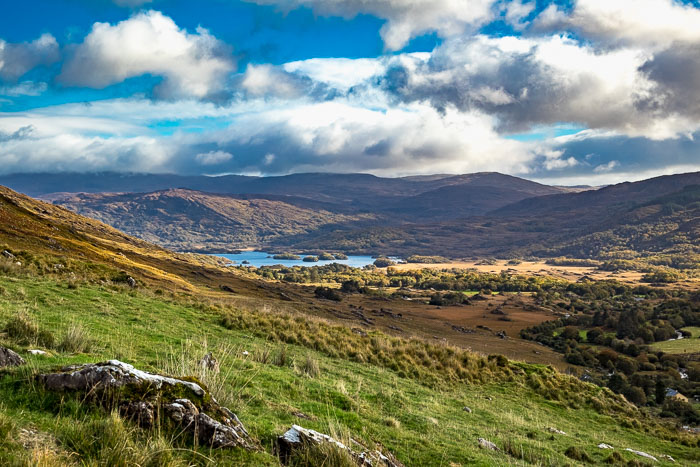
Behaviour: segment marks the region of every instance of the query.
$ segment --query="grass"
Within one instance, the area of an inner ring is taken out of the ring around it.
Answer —
[[[640,418],[631,420],[610,394],[580,385],[545,368],[521,365],[522,374],[499,367],[499,360],[471,356],[462,379],[450,362],[461,359],[448,355],[450,347],[425,346],[422,341],[391,338],[377,334],[364,338],[343,328],[256,308],[228,310],[200,303],[184,303],[122,288],[81,284],[77,289],[49,279],[0,277],[0,326],[21,317],[39,330],[50,330],[55,336],[82,335],[91,343],[77,351],[58,344],[49,358],[25,354],[30,345],[8,334],[0,335],[0,345],[10,345],[28,359],[28,365],[0,375],[0,465],[83,463],[87,465],[278,465],[273,453],[274,440],[294,423],[336,436],[344,442],[351,437],[369,448],[380,444],[407,465],[525,465],[573,465],[566,452],[573,447],[601,464],[611,452],[595,448],[601,441],[613,445],[626,463],[638,459],[622,449],[629,447],[655,455],[670,454],[683,466],[700,462],[696,439],[674,434]],[[115,357],[147,370],[198,377],[212,389],[216,397],[232,409],[263,448],[261,452],[194,450],[188,443],[174,441],[170,433],[137,429],[117,416],[83,404],[79,398],[49,394],[33,384],[31,376],[64,364],[97,361]],[[328,465],[343,465],[338,453],[321,450],[300,455],[299,466],[325,459]],[[20,438],[21,430],[33,430],[42,441],[27,449]],[[198,361],[210,351],[219,362],[219,372],[203,368]],[[500,452],[485,451],[476,446],[479,436],[496,443]],[[419,368],[416,374],[401,370],[410,360]],[[567,436],[550,434],[548,426],[567,432]],[[595,400],[604,410],[594,410]]]
[[[654,343],[650,345],[653,349],[662,351],[666,353],[674,354],[691,353],[700,353],[700,327],[688,327],[681,329],[691,333],[692,337]]]

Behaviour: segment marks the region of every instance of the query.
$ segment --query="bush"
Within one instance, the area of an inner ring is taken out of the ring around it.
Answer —
[[[375,260],[373,264],[378,268],[384,268],[389,267],[395,265],[395,262],[388,258],[384,257],[380,257]]]
[[[335,289],[330,288],[326,287],[317,287],[314,292],[315,296],[318,298],[326,299],[336,301],[342,301],[342,294]]]

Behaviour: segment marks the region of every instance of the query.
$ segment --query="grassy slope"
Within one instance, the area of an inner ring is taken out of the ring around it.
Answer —
[[[280,343],[253,336],[249,329],[227,329],[220,325],[222,311],[213,307],[172,302],[159,297],[118,287],[82,285],[75,289],[49,279],[0,277],[0,324],[21,312],[30,316],[41,328],[52,330],[58,339],[76,322],[81,323],[95,343],[89,353],[74,355],[53,351],[51,357],[28,357],[32,371],[41,371],[60,364],[118,357],[148,370],[191,371],[197,359],[210,350],[222,360],[220,377],[208,376],[221,400],[235,410],[253,436],[260,440],[264,453],[201,453],[195,456],[189,451],[170,453],[169,461],[208,462],[203,455],[219,463],[260,465],[277,463],[271,452],[272,441],[293,423],[336,434],[345,439],[350,435],[366,444],[380,443],[408,465],[503,464],[522,463],[519,456],[535,464],[559,465],[576,464],[562,453],[571,446],[578,446],[599,463],[610,454],[595,445],[604,441],[619,449],[628,447],[656,454],[669,454],[687,466],[700,460],[698,450],[619,423],[620,419],[600,414],[589,408],[570,408],[586,394],[571,394],[569,403],[550,401],[514,381],[471,385],[448,383],[430,386],[380,367],[334,358],[298,345],[287,345],[290,360],[284,366],[259,362],[264,351],[280,352]],[[32,428],[56,438],[54,451],[66,452],[64,459],[89,462],[101,458],[74,440],[76,432],[88,431],[99,415],[66,400],[57,404],[23,380],[24,369],[4,376],[0,383],[0,420],[13,419],[14,430],[0,448],[0,459],[15,463],[26,459],[25,451],[17,443],[20,428]],[[502,448],[509,446],[512,454],[487,452],[476,447],[477,437],[489,438]],[[319,363],[320,375],[312,377],[303,372],[307,358]],[[568,435],[553,435],[546,430],[550,426],[566,431]],[[315,420],[300,420],[291,413],[302,412]],[[27,347],[2,339],[24,354]],[[642,460],[629,453],[621,452],[626,460]],[[87,444],[91,446],[104,442],[100,436]],[[462,411],[465,405],[473,409],[472,415]],[[83,457],[66,453],[77,450]]]

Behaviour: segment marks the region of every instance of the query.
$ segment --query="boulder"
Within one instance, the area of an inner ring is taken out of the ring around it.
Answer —
[[[129,287],[134,288],[137,286],[137,282],[136,281],[133,277],[129,276],[130,277],[127,277],[126,281],[129,286]]]
[[[470,407],[466,406],[464,408],[463,406],[463,411],[465,411],[467,413],[472,413],[472,409]]]
[[[207,390],[205,386],[195,380],[179,379],[150,373],[136,369],[131,365],[115,360],[105,362],[65,367],[60,372],[39,375],[38,379],[46,389],[53,391],[67,391],[84,393],[86,399],[102,405],[109,409],[116,407],[123,416],[134,421],[143,428],[149,429],[158,425],[165,426],[173,426],[179,431],[188,431],[195,434],[200,444],[214,448],[241,447],[248,449],[256,449],[254,443],[236,415],[218,403]]]
[[[487,440],[483,438],[478,438],[478,443],[480,447],[486,449],[496,451],[498,451],[498,448],[494,443]]]
[[[15,259],[15,255],[14,255],[10,252],[8,250],[4,250],[3,249],[2,254],[5,258],[12,260]]]
[[[395,459],[393,455],[376,450],[365,449],[361,444],[353,440],[355,444],[362,447],[363,451],[358,453],[339,441],[325,434],[296,425],[293,425],[288,431],[278,438],[276,448],[281,461],[284,465],[288,462],[295,451],[306,446],[313,445],[328,444],[333,445],[339,449],[348,452],[355,461],[358,466],[375,467],[404,467],[402,463]]]
[[[549,427],[548,430],[551,434],[552,433],[560,435],[566,435],[566,433],[564,431],[557,429],[553,427]]]
[[[659,460],[655,457],[647,453],[641,451],[635,450],[628,448],[624,449],[629,452],[633,453],[637,455],[654,461],[658,461]]]
[[[29,354],[37,356],[43,356],[48,355],[46,351],[41,350],[37,349],[32,349],[28,350],[28,352]]]
[[[26,363],[24,359],[15,352],[11,350],[4,347],[0,347],[0,368],[5,367],[14,366],[18,366],[22,365]]]
[[[610,445],[605,443],[600,443],[597,447],[601,449],[614,449],[613,446]]]

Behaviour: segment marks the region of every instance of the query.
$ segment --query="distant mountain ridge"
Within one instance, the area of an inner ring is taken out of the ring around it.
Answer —
[[[312,173],[273,177],[195,177],[101,174],[82,180],[70,174],[65,181],[58,175],[0,177],[0,182],[11,181],[16,189],[40,195],[83,215],[95,218],[135,236],[175,250],[219,252],[247,247],[271,249],[402,255],[419,254],[460,258],[482,256],[569,256],[605,258],[630,258],[640,255],[672,255],[694,259],[700,252],[699,189],[700,173],[681,174],[587,190],[550,186],[498,173],[486,173],[383,178],[365,174],[329,174]],[[54,191],[109,190],[121,193],[50,193]],[[127,191],[147,187],[157,189],[144,193]],[[189,187],[167,187],[187,183]]]

